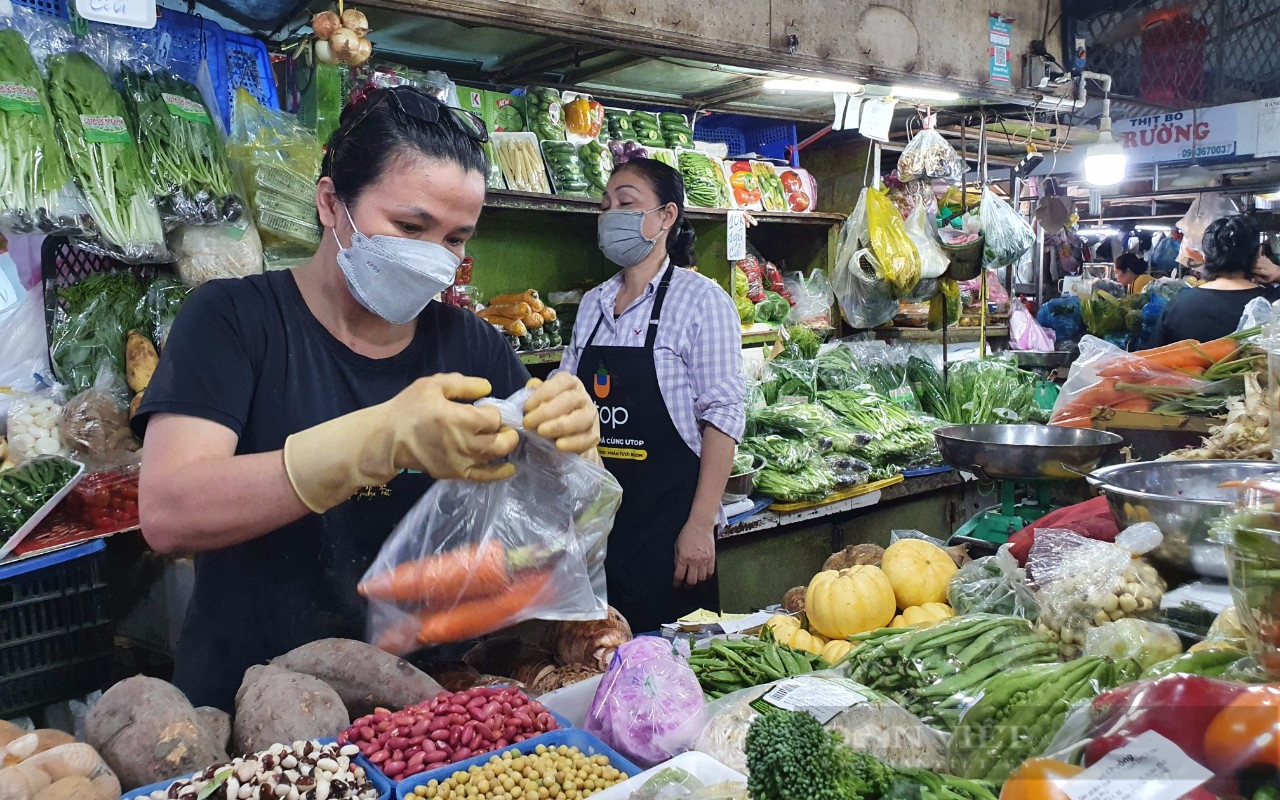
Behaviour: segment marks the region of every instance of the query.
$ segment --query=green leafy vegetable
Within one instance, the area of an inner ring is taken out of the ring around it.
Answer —
[[[770,467],[763,469],[756,478],[755,488],[757,492],[783,502],[819,501],[831,494],[835,487],[835,480],[819,459],[803,466],[797,470],[788,472]]]
[[[806,359],[811,360],[817,358],[821,347],[821,338],[809,327],[805,325],[791,325],[781,330],[783,338],[783,354],[791,358]]]
[[[59,295],[65,307],[58,310],[54,322],[51,352],[56,377],[73,395],[92,387],[101,371],[109,371],[115,374],[118,386],[125,386],[125,344],[128,331],[132,329],[151,330],[139,313],[140,306],[146,295],[147,287],[127,272],[96,274],[79,283],[60,290]]]
[[[199,224],[238,219],[243,210],[243,203],[236,190],[221,138],[197,88],[169,71],[145,72],[127,69],[121,75],[134,129],[138,136],[142,162],[148,170],[164,217],[189,224]]]
[[[832,413],[822,406],[814,403],[781,403],[754,410],[755,421],[761,428],[784,435],[795,435],[803,437],[813,437],[834,424],[836,420]]]
[[[789,314],[791,306],[784,297],[774,291],[767,291],[765,300],[756,305],[755,318],[757,322],[776,324],[784,322]]]
[[[807,441],[797,441],[774,434],[746,438],[740,446],[742,452],[759,456],[773,469],[783,472],[790,472],[798,470],[814,461],[818,454],[814,446]]]
[[[80,188],[103,241],[123,260],[133,262],[159,262],[167,259],[163,229],[151,196],[151,181],[143,170],[138,148],[126,122],[126,109],[123,99],[101,67],[83,52],[66,52],[53,55],[48,60],[50,101],[60,138],[65,147],[72,173]]]

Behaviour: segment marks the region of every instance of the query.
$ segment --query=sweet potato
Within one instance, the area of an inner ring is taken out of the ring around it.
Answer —
[[[335,737],[350,725],[351,719],[338,693],[319,678],[287,670],[278,665],[252,666],[247,672],[236,698],[236,711],[233,727],[233,748],[240,754],[251,753],[270,748],[273,744]]]
[[[226,712],[216,708],[203,706],[195,709],[201,724],[205,731],[220,748],[229,752],[230,748],[232,723],[230,715]]]
[[[307,644],[273,660],[272,664],[287,670],[318,678],[335,690],[353,719],[365,716],[380,707],[396,710],[430,699],[442,691],[442,686],[429,676],[404,660],[363,642],[341,639],[326,639]]]
[[[161,680],[138,676],[123,681],[110,688],[92,708],[85,722],[85,741],[99,752],[123,785],[130,789],[192,773],[228,759],[226,753],[204,729],[196,712],[180,690]]]
[[[127,382],[131,391],[140,392],[146,389],[158,365],[158,354],[149,337],[136,330],[130,330],[127,336],[125,353]]]

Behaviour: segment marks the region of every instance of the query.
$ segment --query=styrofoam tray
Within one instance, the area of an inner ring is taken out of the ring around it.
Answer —
[[[77,466],[77,470],[65,486],[43,504],[29,520],[12,536],[0,548],[0,560],[6,559],[38,525],[70,492],[80,481],[85,471],[84,464],[72,459],[67,459]]]
[[[563,717],[567,727],[579,728],[584,725],[592,702],[603,675],[599,675],[542,695],[537,699],[559,718]]]
[[[396,789],[397,800],[415,800],[414,789],[433,781],[443,781],[457,772],[466,771],[471,767],[485,764],[489,759],[507,752],[530,753],[539,745],[550,747],[564,745],[578,748],[585,756],[602,755],[608,758],[612,766],[628,776],[634,776],[640,773],[639,768],[595,737],[579,729],[562,729],[528,740],[517,745],[477,756],[463,761],[417,775],[400,783]]]
[[[646,782],[662,771],[669,769],[682,769],[707,785],[729,782],[747,783],[747,777],[723,764],[711,756],[697,751],[690,751],[677,756],[671,760],[630,778],[593,796],[599,800],[625,800],[640,789]]]

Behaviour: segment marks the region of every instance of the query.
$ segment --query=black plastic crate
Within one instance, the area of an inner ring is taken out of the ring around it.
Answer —
[[[106,562],[105,543],[99,540],[0,567],[0,719],[44,706],[79,697],[107,686],[111,679],[114,640],[105,573]]]

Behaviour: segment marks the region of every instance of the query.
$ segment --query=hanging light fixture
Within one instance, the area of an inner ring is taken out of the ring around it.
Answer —
[[[1102,187],[1117,185],[1124,180],[1127,168],[1127,156],[1122,145],[1114,139],[1111,129],[1112,124],[1109,94],[1111,86],[1111,76],[1099,73],[1083,72],[1081,78],[1081,100],[1084,94],[1084,81],[1092,79],[1101,83],[1103,87],[1103,106],[1098,141],[1087,147],[1084,168],[1086,182],[1091,186]]]

